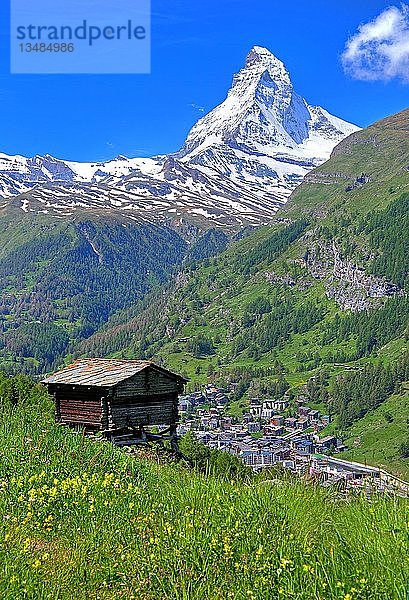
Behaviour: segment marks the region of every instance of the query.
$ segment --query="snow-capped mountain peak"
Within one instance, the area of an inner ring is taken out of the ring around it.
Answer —
[[[319,106],[312,106],[295,91],[285,64],[265,48],[255,45],[247,55],[243,68],[235,75],[225,100],[196,123],[190,131],[182,148],[172,155],[152,158],[128,158],[121,155],[107,162],[84,163],[60,160],[49,155],[30,157],[0,155],[0,193],[5,197],[25,193],[22,203],[24,209],[55,213],[63,209],[67,215],[77,209],[96,208],[122,211],[122,214],[166,218],[195,217],[199,215],[214,225],[239,227],[245,224],[266,223],[310,170],[328,159],[335,145],[359,128],[332,115]],[[30,197],[35,208],[30,208]]]
[[[273,156],[280,151],[284,153],[293,150],[317,164],[328,158],[333,146],[358,128],[331,115],[319,107],[312,107],[294,90],[289,74],[284,64],[267,49],[255,45],[248,54],[243,68],[234,76],[232,86],[228,93],[226,100],[201,119],[190,131],[184,146],[178,156],[191,158],[198,155],[216,143]],[[305,153],[300,147],[312,137],[314,142],[317,132],[325,141],[314,155],[310,155],[309,148]]]
[[[260,110],[267,113],[277,107],[283,107],[288,99],[291,83],[289,75],[283,63],[265,48],[256,46],[248,54],[244,66],[233,78],[232,86],[228,92],[225,101],[199,120],[189,133],[184,146],[178,155],[182,156],[200,150],[217,142],[229,142],[229,139],[235,135],[237,129],[246,117],[247,113],[258,106]]]

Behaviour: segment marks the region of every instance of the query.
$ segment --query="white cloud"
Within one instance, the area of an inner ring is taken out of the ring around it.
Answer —
[[[409,5],[403,3],[400,8],[393,6],[388,8],[372,21],[359,27],[357,33],[349,39],[342,55],[342,61],[345,71],[357,79],[370,81],[381,80],[389,80],[397,78],[409,84]]]

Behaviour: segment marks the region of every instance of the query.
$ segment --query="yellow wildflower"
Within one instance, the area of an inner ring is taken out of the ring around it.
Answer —
[[[281,567],[285,569],[286,567],[292,563],[292,561],[286,558],[281,558],[280,563]]]

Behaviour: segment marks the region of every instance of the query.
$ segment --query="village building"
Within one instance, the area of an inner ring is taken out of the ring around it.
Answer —
[[[309,426],[309,422],[308,418],[304,417],[302,418],[297,420],[296,425],[298,429],[304,430],[308,428]]]
[[[260,403],[252,403],[250,406],[250,414],[251,414],[253,418],[261,418],[262,410],[262,404]]]
[[[247,423],[247,431],[250,433],[255,433],[259,431],[260,431],[261,427],[259,422],[258,422],[251,421]]]
[[[279,436],[281,436],[284,432],[284,427],[280,426],[266,425],[263,428],[264,435],[266,436],[270,435],[274,437]]]
[[[280,399],[280,400],[269,401],[271,402],[271,407],[278,413],[279,413],[287,409],[289,405],[289,401],[284,399]]]
[[[319,440],[317,445],[321,446],[324,449],[328,449],[332,447],[336,447],[337,443],[337,440],[335,436],[329,435]]]

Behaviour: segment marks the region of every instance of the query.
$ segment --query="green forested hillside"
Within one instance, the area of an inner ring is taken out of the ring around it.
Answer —
[[[408,425],[409,405],[409,391],[407,383],[400,387],[399,392],[386,398],[375,408],[367,412],[363,418],[357,420],[346,432],[345,442],[349,448],[344,457],[361,462],[380,465],[382,468],[402,473],[407,479],[409,475],[409,429]]]
[[[213,255],[225,247],[228,239],[224,233],[210,230],[202,234],[198,231],[190,232],[190,245],[177,233],[168,227],[144,222],[136,223],[124,218],[82,214],[74,218],[66,215],[59,219],[41,214],[27,214],[13,210],[0,214],[0,357],[4,370],[42,373],[61,363],[73,344],[92,335],[116,312],[134,304],[151,289],[167,280],[172,273],[176,272],[187,257],[199,259]]]
[[[104,354],[119,351],[124,354],[162,355],[176,367],[192,376],[199,366],[202,374],[209,364],[248,365],[254,362],[255,367],[269,364],[275,360],[283,362],[290,373],[304,373],[328,364],[357,361],[370,356],[392,341],[402,339],[406,330],[409,304],[404,289],[382,298],[368,299],[368,308],[357,312],[341,310],[337,303],[325,293],[324,282],[315,280],[297,257],[304,249],[293,240],[295,225],[279,225],[275,229],[267,228],[237,243],[218,257],[186,268],[176,283],[149,297],[145,302],[119,315],[80,348],[85,352]],[[211,338],[212,343],[200,358],[191,356],[188,347],[195,338]],[[393,262],[396,272],[405,272],[406,256],[397,257]],[[284,244],[282,254],[274,249],[289,236],[293,243]],[[400,276],[391,274],[390,281],[398,283]],[[407,202],[407,197],[394,201],[394,205]],[[403,237],[409,233],[408,229],[400,230]],[[154,318],[157,313],[163,318]]]
[[[90,220],[48,219],[40,215],[30,216],[20,215],[16,224],[16,215],[3,215],[1,219],[0,280],[1,297],[0,304],[0,322],[3,343],[2,356],[11,366],[16,359],[18,368],[43,371],[49,368],[67,352],[70,340],[85,338],[94,332],[116,311],[133,303],[157,283],[163,282],[182,260],[187,250],[187,244],[177,234],[166,228],[145,224],[135,224],[103,219]]]

